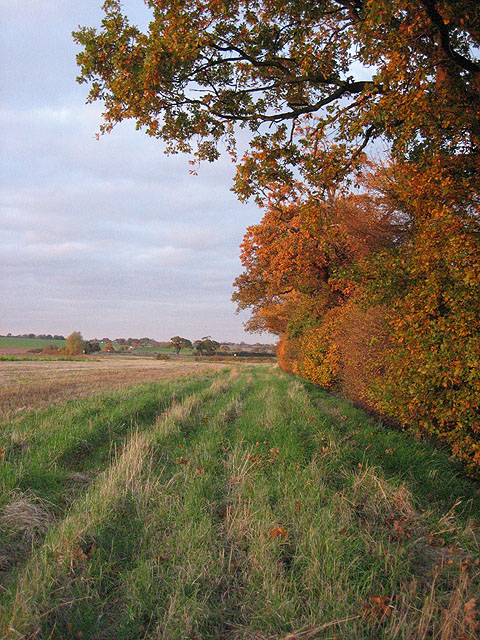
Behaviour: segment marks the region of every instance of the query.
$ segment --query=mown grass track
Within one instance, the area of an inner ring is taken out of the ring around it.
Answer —
[[[189,382],[172,399],[168,409],[146,412],[137,429],[128,428],[116,436],[117,452],[113,457],[87,450],[81,469],[97,469],[95,479],[71,499],[71,510],[52,509],[52,518],[27,562],[12,570],[3,592],[2,631],[6,638],[58,638],[270,639],[343,638],[474,639],[478,633],[475,616],[479,586],[479,485],[462,478],[445,455],[398,432],[388,431],[354,408],[272,368],[251,367]],[[38,484],[32,496],[48,495],[53,504],[61,504],[66,487],[60,483],[58,492],[41,494]],[[49,470],[62,476],[65,467],[56,464]],[[105,453],[109,438],[100,440]],[[53,458],[45,453],[43,465]]]
[[[173,402],[205,388],[209,384],[211,374],[193,376],[162,384],[145,384],[121,393],[116,392],[104,393],[83,401],[72,401],[59,407],[33,412],[13,422],[2,424],[0,432],[0,450],[2,454],[0,469],[1,492],[0,507],[19,505],[11,517],[13,525],[0,527],[0,569],[0,584],[10,577],[10,569],[25,560],[42,537],[42,512],[47,521],[53,517],[59,520],[76,498],[89,487],[95,476],[107,467],[112,458],[122,447],[128,433],[148,428],[157,416],[165,412]],[[22,529],[31,534],[22,537],[16,529]],[[32,518],[38,521],[37,527],[29,522]]]

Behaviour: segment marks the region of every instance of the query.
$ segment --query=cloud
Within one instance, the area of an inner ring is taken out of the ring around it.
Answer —
[[[120,124],[111,134],[95,139],[101,112],[99,105],[84,105],[87,88],[76,84],[75,53],[71,32],[80,24],[98,24],[101,16],[97,3],[80,3],[74,0],[0,0],[4,23],[0,48],[0,73],[3,90],[0,123],[2,140],[0,192],[2,228],[0,238],[1,332],[46,332],[67,333],[79,327],[85,335],[169,337],[177,333],[193,337],[209,334],[221,339],[248,340],[241,325],[249,316],[237,316],[230,300],[233,280],[241,270],[238,254],[245,227],[258,221],[262,213],[253,205],[241,205],[230,190],[234,168],[227,156],[212,165],[201,165],[198,176],[191,176],[186,155],[164,156],[162,144],[135,130],[133,123]],[[143,4],[132,0],[126,3],[140,21],[145,20]]]

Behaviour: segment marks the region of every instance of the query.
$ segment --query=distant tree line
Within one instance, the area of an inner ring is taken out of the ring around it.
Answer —
[[[0,336],[0,337],[17,338],[23,338],[49,340],[66,340],[65,336],[61,335],[43,334],[36,334],[32,333],[24,334],[17,334],[7,333],[7,336]]]
[[[215,340],[210,335],[194,341],[177,335],[172,337],[169,341],[158,341],[152,338],[120,338],[112,339],[107,337],[84,340],[80,331],[74,331],[69,336],[46,334],[16,334],[8,333],[5,337],[65,341],[65,345],[60,347],[53,343],[44,345],[42,350],[45,355],[65,355],[69,356],[102,352],[112,352],[150,348],[157,349],[173,348],[177,356],[183,349],[191,350],[196,356],[237,356],[241,357],[269,355],[274,356],[275,345],[266,345],[258,343],[251,345],[241,342],[237,344],[231,342],[221,343]]]

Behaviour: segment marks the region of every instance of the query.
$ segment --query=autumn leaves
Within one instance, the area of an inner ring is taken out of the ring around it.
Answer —
[[[425,432],[447,444],[471,474],[477,475],[480,463],[480,436],[477,409],[480,401],[479,367],[480,339],[480,250],[476,199],[478,177],[470,176],[460,183],[453,179],[444,157],[437,164],[417,166],[412,163],[391,162],[386,165],[364,165],[363,194],[334,195],[319,203],[304,185],[302,200],[294,189],[271,195],[262,222],[248,230],[242,249],[243,273],[237,278],[234,298],[241,308],[252,309],[251,329],[264,328],[280,335],[277,354],[281,367],[326,388],[340,390],[360,403],[417,432]]]
[[[478,476],[480,465],[480,426],[475,412],[480,403],[480,273],[479,212],[480,12],[475,0],[390,0],[302,3],[277,0],[266,2],[149,2],[153,17],[146,34],[129,22],[119,1],[108,1],[101,30],[82,28],[74,36],[83,49],[78,58],[82,81],[91,83],[90,100],[104,100],[104,132],[128,117],[165,142],[169,151],[193,152],[197,159],[216,160],[223,144],[235,157],[235,124],[251,129],[250,147],[239,163],[234,188],[240,199],[254,198],[266,210],[261,223],[247,230],[241,253],[244,272],[236,279],[234,301],[253,312],[250,329],[264,329],[280,335],[279,358],[282,367],[327,388],[335,388],[402,425],[445,442],[470,473]]]

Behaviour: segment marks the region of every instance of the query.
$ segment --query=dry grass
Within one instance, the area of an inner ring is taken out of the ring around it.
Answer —
[[[2,535],[2,544],[0,544],[0,574],[10,571],[28,552],[34,545],[42,540],[49,527],[55,520],[47,503],[28,491],[15,490],[10,492],[7,502],[0,511],[0,531]]]
[[[54,520],[46,505],[34,496],[24,492],[16,491],[12,493],[10,501],[4,506],[0,518],[0,525],[23,537],[28,539],[33,537],[38,534],[44,534],[49,526]]]
[[[102,391],[122,388],[146,382],[153,382],[181,376],[211,368],[219,369],[225,365],[213,363],[179,362],[158,361],[152,358],[102,357],[101,359],[80,361],[10,361],[0,362],[0,419],[8,419],[17,414],[27,410],[46,407],[75,398],[83,397]]]

